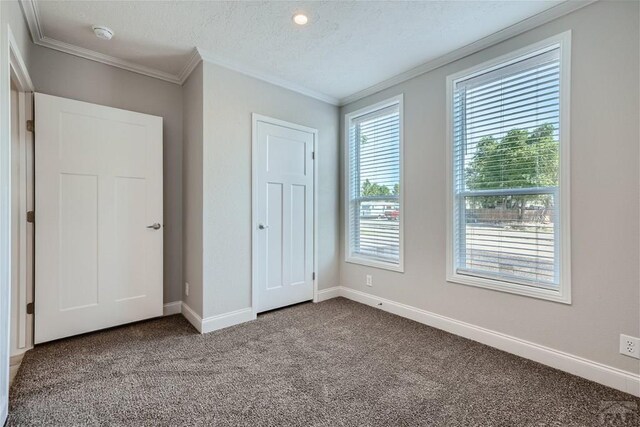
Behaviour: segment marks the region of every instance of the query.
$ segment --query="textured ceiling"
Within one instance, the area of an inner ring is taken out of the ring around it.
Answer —
[[[253,2],[179,1],[175,2],[153,1],[37,1],[40,27],[44,36],[175,75],[180,74],[191,56],[194,47],[258,73],[263,73],[336,98],[343,98],[402,72],[457,49],[557,5],[563,1],[518,1],[327,1],[299,2],[277,1]],[[90,29],[93,24],[110,26],[115,32],[114,38],[108,42],[96,38]],[[309,24],[301,28],[292,23],[291,16],[301,10],[310,16]]]

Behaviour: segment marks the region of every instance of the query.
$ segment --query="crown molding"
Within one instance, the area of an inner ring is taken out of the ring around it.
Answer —
[[[36,0],[20,0],[24,15],[34,44],[56,50],[86,59],[98,62],[148,76],[177,84],[182,84],[178,76],[108,55],[57,40],[44,35],[39,14],[38,6]]]
[[[31,37],[34,43],[44,37],[42,31],[41,25],[40,24],[38,7],[36,2],[31,0],[20,0],[20,4],[22,8],[25,19],[31,35]]]
[[[261,72],[226,59],[221,58],[211,53],[198,48],[199,54],[203,61],[214,64],[263,81],[319,100],[330,104],[338,106],[340,101],[337,98],[318,92],[281,78],[272,75],[267,73]]]
[[[438,68],[482,50],[568,14],[595,2],[598,0],[568,0],[562,3],[479,40],[413,68],[339,100],[339,105],[343,106],[351,103]]]
[[[233,61],[219,57],[212,53],[196,48],[180,73],[176,75],[168,73],[108,55],[50,38],[44,35],[39,16],[37,0],[20,0],[23,11],[32,39],[35,44],[94,61],[102,63],[176,84],[182,85],[200,62],[205,61],[284,88],[322,101],[334,105],[343,106],[433,70],[530,30],[593,3],[598,0],[569,0],[470,44],[427,62],[367,88],[340,99],[318,92],[295,83],[245,66]]]
[[[197,48],[194,48],[192,54],[189,59],[185,65],[183,69],[177,77],[181,85],[186,81],[193,71],[202,60],[202,59]]]
[[[195,48],[192,54],[182,70],[176,75],[168,73],[108,55],[57,40],[44,35],[41,23],[38,6],[36,0],[19,0],[34,44],[56,50],[86,59],[98,62],[172,83],[182,85],[199,63],[203,60],[267,82],[337,106],[338,99],[304,87],[292,82],[264,73],[246,67]]]
[[[123,69],[176,84],[181,84],[179,78],[175,75],[137,64],[122,59],[107,55],[50,38],[45,36],[37,42],[35,44],[87,59]]]

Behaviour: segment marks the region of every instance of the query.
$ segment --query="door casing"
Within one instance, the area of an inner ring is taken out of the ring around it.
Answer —
[[[5,422],[8,408],[7,403],[10,374],[11,328],[15,327],[11,318],[12,309],[11,304],[12,268],[11,264],[12,240],[16,238],[11,231],[12,213],[11,204],[12,196],[11,171],[12,167],[11,156],[11,82],[13,81],[19,93],[25,94],[33,91],[33,85],[28,73],[25,63],[9,25],[5,25],[1,30],[0,38],[4,43],[1,50],[3,56],[0,61],[4,66],[0,73],[1,80],[0,85],[0,196],[0,326],[0,394],[3,398],[0,404],[0,424]],[[27,319],[18,319],[18,326],[26,328]],[[20,125],[27,127],[23,119]]]
[[[20,355],[33,347],[33,315],[27,313],[27,304],[33,301],[34,224],[27,221],[27,212],[34,210],[34,144],[33,133],[27,129],[27,120],[33,120],[33,87],[25,72],[19,73],[20,66],[11,60],[11,80],[16,86],[18,94],[16,117],[18,126],[17,134],[19,150],[18,154],[19,160],[17,165],[19,174],[19,179],[15,186],[12,184],[13,190],[17,189],[18,203],[18,216],[11,221],[17,224],[17,234],[11,238],[17,242],[17,255],[15,277],[12,289],[15,294],[12,298],[12,319],[15,323],[12,327],[11,357]]]
[[[252,220],[251,224],[252,234],[252,293],[251,291],[252,310],[254,317],[257,316],[257,289],[258,281],[256,264],[258,257],[257,233],[258,215],[257,191],[258,185],[258,151],[257,126],[259,122],[280,126],[313,134],[313,151],[314,155],[313,168],[313,266],[314,273],[313,282],[313,303],[318,302],[318,189],[318,131],[317,129],[254,113],[252,113],[252,211],[251,216]]]

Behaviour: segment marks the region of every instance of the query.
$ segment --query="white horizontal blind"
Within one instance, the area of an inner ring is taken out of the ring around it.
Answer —
[[[400,260],[400,205],[399,201],[400,153],[400,121],[399,104],[390,106],[349,119],[349,248],[350,256],[390,264],[398,265]]]
[[[560,104],[560,46],[553,46],[539,52],[474,75],[456,80],[453,87],[454,233],[454,267],[457,274],[467,275],[544,288],[557,289],[559,285],[559,207],[558,203]]]

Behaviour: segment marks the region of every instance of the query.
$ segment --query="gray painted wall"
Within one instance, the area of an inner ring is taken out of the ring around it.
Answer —
[[[619,333],[640,336],[639,219],[639,78],[639,2],[598,2],[578,11],[485,50],[343,107],[341,117],[346,113],[397,94],[404,93],[405,215],[405,274],[345,263],[341,253],[340,284],[349,287],[533,342],[631,372],[640,372],[638,360],[618,354]],[[571,126],[572,282],[573,305],[567,305],[445,282],[446,232],[446,115],[445,76],[567,30],[572,30]],[[373,274],[373,288],[365,287],[365,274]]]
[[[10,26],[18,47],[28,68],[31,69],[30,65],[33,45],[31,42],[30,34],[19,3],[17,0],[4,0],[0,2],[2,10],[0,14],[2,18],[2,29],[6,28],[6,24]]]
[[[319,197],[319,266],[318,277],[320,289],[338,285],[338,232],[339,228],[338,141],[338,108],[320,101],[209,63],[204,63],[204,92],[203,213],[204,263],[203,268],[204,302],[204,318],[251,306],[251,143],[252,112],[319,129],[319,145],[316,165],[319,169],[318,193]]]
[[[202,62],[196,67],[183,86],[183,250],[184,281],[190,284],[189,295],[185,294],[184,285],[182,291],[183,301],[199,315],[202,316],[203,293],[202,284],[203,250],[202,223],[203,213],[202,207],[203,193],[203,181],[202,176],[203,162],[203,68]]]
[[[33,45],[29,70],[37,92],[109,106],[163,117],[164,157],[164,302],[181,301],[182,264],[182,90],[180,86],[142,75],[38,46]]]

